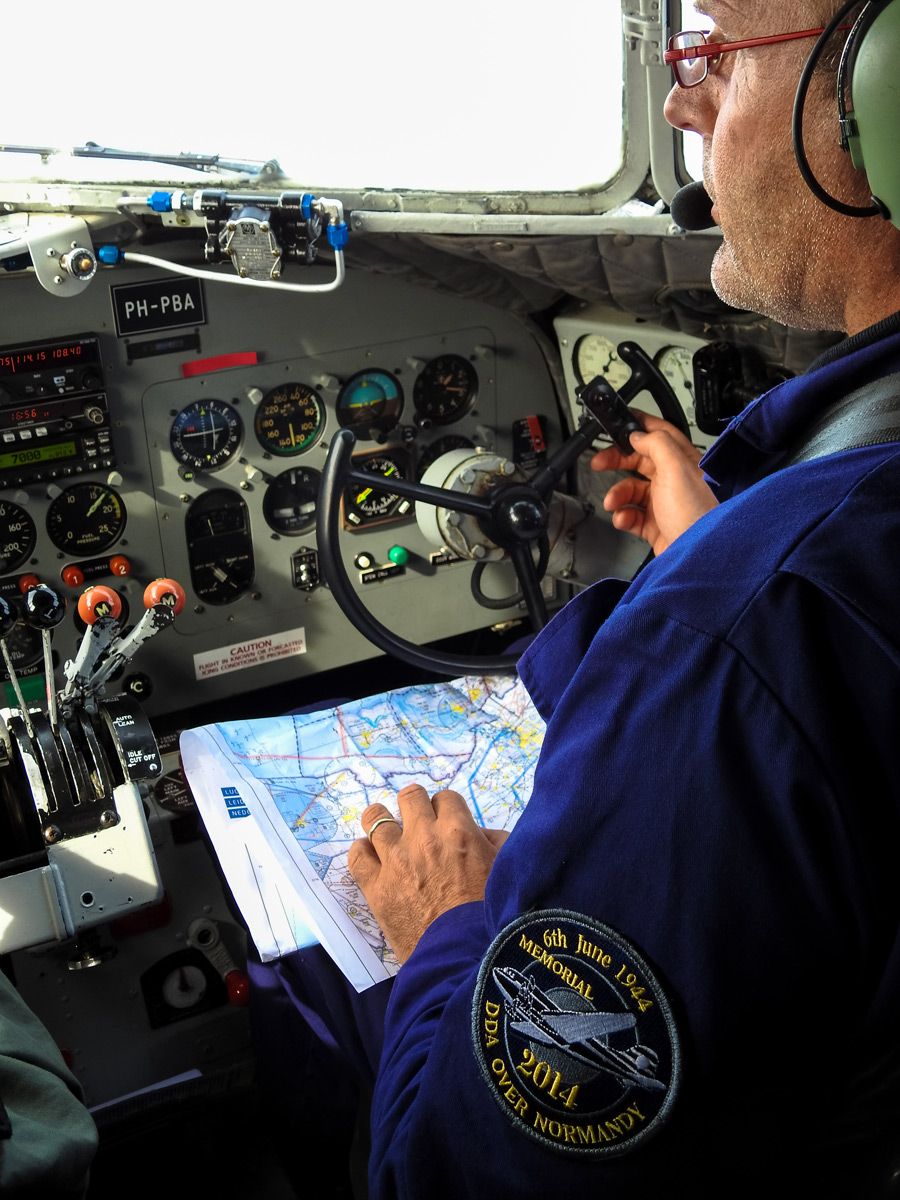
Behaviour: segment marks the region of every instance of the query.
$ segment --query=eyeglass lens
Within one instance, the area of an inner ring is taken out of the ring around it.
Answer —
[[[683,87],[691,87],[703,82],[707,75],[708,69],[708,59],[705,55],[695,58],[684,59],[673,61],[673,66],[677,80]],[[670,45],[672,49],[683,49],[707,44],[707,39],[703,33],[694,31],[684,31],[676,34],[671,40]]]

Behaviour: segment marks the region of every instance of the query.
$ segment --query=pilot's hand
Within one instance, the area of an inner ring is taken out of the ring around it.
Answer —
[[[409,785],[397,795],[401,822],[393,820],[388,809],[382,804],[371,805],[362,813],[362,825],[368,836],[353,843],[348,854],[348,867],[400,962],[405,962],[432,921],[444,912],[463,903],[483,899],[487,878],[506,832],[485,830],[477,825],[461,795],[449,790],[437,792],[432,799],[421,785]]]
[[[648,414],[638,413],[646,432],[631,434],[631,445],[636,453],[626,456],[613,446],[597,452],[590,461],[594,470],[625,469],[639,472],[644,478],[631,477],[620,480],[609,489],[604,499],[604,509],[613,514],[613,524],[617,529],[635,534],[647,541],[657,556],[701,516],[715,508],[717,502],[698,465],[702,455],[680,431],[667,421]]]

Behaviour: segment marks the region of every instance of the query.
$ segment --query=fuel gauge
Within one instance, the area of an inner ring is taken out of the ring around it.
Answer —
[[[56,496],[47,510],[46,525],[48,536],[56,548],[67,553],[80,555],[101,553],[119,538],[125,527],[126,511],[122,499],[113,488],[98,483],[82,482],[71,485]]]

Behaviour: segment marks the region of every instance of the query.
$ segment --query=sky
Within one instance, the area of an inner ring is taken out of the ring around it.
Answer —
[[[621,153],[621,16],[615,0],[567,0],[562,19],[552,20],[552,10],[511,0],[456,0],[444,11],[432,0],[392,0],[390,6],[346,0],[330,16],[327,7],[248,4],[245,0],[221,0],[214,5],[129,6],[121,0],[43,0],[33,18],[55,33],[45,41],[33,27],[4,59],[4,95],[17,97],[0,115],[0,137],[5,144],[35,144],[66,148],[90,141],[119,148],[216,153],[229,158],[277,159],[290,177],[314,186],[510,190],[566,190],[604,182],[615,172]],[[12,45],[15,8],[4,18],[5,42]]]

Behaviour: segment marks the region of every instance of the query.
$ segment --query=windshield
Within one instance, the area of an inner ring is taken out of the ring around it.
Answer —
[[[169,154],[186,151],[220,155],[229,160],[277,160],[286,176],[316,187],[504,191],[570,191],[604,184],[622,163],[622,43],[620,7],[609,0],[569,0],[560,21],[514,0],[457,0],[445,10],[421,0],[395,0],[389,7],[353,0],[333,10],[306,7],[272,8],[236,2],[127,11],[121,0],[84,0],[67,51],[7,57],[4,67],[6,94],[19,99],[3,111],[4,144],[71,149],[91,141],[104,146]],[[9,175],[9,156],[0,155],[0,172]]]

